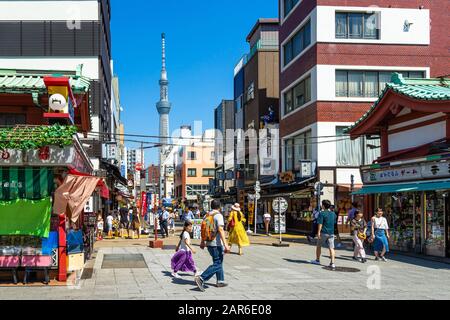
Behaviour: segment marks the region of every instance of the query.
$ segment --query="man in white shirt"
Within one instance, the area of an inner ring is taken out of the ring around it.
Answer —
[[[113,220],[114,220],[113,216],[110,211],[106,219],[108,229],[107,233],[108,231],[108,238],[112,238],[112,232]]]

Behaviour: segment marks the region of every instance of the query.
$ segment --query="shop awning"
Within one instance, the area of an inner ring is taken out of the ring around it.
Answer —
[[[450,180],[444,180],[446,181],[422,182],[395,184],[371,185],[367,185],[352,194],[356,195],[375,194],[384,193],[407,192],[425,191],[434,190],[439,190],[450,189]]]

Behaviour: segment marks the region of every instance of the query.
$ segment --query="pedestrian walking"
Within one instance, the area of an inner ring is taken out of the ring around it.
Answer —
[[[215,199],[211,203],[211,207],[212,211],[206,215],[202,223],[201,230],[202,239],[200,247],[202,250],[206,247],[214,263],[208,267],[201,275],[195,277],[195,281],[198,287],[202,292],[205,291],[204,283],[216,275],[217,280],[216,287],[226,287],[227,285],[224,280],[224,275],[223,264],[224,254],[229,253],[230,250],[225,237],[224,228],[224,218],[221,212],[219,211],[221,202]]]
[[[163,207],[165,208],[161,211],[159,218],[160,226],[163,238],[169,237],[168,225],[169,217],[170,216],[168,210],[167,212],[167,208]]]
[[[132,237],[130,238],[134,239],[135,232],[137,232],[138,238],[139,240],[140,238],[140,229],[141,225],[140,220],[139,213],[136,207],[134,207],[133,210],[132,223],[131,221],[132,229]]]
[[[269,232],[269,228],[271,220],[271,214],[267,212],[264,214],[264,218],[265,230],[267,236],[271,236],[271,234]]]
[[[101,211],[98,212],[97,225],[97,240],[103,240],[104,220],[103,222],[103,220]]]
[[[114,218],[112,214],[113,213],[109,213],[106,219],[107,225],[107,230],[108,238],[112,238],[113,236],[113,222]]]
[[[128,229],[129,220],[128,213],[128,209],[124,207],[122,207],[119,211],[120,221],[119,226],[120,228],[119,237],[124,238],[125,230]]]
[[[334,234],[334,230],[336,222],[336,217],[335,213],[330,211],[331,204],[329,200],[322,200],[322,210],[319,214],[317,221],[318,227],[317,236],[318,240],[316,248],[316,260],[311,261],[312,264],[320,265],[321,247],[327,245],[329,249],[331,260],[329,267],[333,270],[337,269],[336,268],[335,263],[335,255],[334,242],[335,238]]]
[[[367,222],[364,220],[362,211],[355,211],[355,218],[351,222],[352,238],[355,245],[354,248],[354,252],[353,259],[363,263],[367,262],[366,255],[364,247],[364,242],[366,238],[367,226]]]
[[[192,254],[195,254],[196,252],[192,246],[190,240],[191,239],[190,235],[191,231],[192,233],[193,225],[191,221],[186,221],[184,224],[183,230],[180,236],[180,240],[176,248],[176,252],[171,260],[171,267],[173,271],[171,274],[174,278],[181,278],[178,273],[179,271],[186,272],[193,272],[196,277],[198,274]]]
[[[375,256],[375,260],[380,260],[386,262],[385,254],[389,251],[389,245],[388,240],[390,237],[389,232],[389,228],[388,223],[385,217],[383,217],[383,212],[382,208],[377,208],[376,215],[372,217],[371,222],[371,241],[373,241],[373,244]]]
[[[348,226],[355,217],[358,210],[359,206],[358,202],[353,202],[352,204],[352,208],[348,211],[347,218],[347,223],[346,223]]]
[[[307,237],[308,242],[311,243],[314,238],[316,237],[318,228],[317,220],[319,215],[320,211],[316,209],[314,209],[312,215],[313,220],[312,223],[312,230],[311,232]]]
[[[240,208],[240,204],[235,203],[232,207],[228,220],[228,229],[229,233],[228,242],[231,250],[232,245],[234,244],[238,245],[239,251],[239,255],[243,255],[242,247],[249,246],[250,244],[249,239],[245,230],[244,225],[246,220]]]
[[[169,230],[174,236],[176,232],[175,217],[176,219],[175,214],[173,210],[171,210],[169,211],[169,215],[168,228]]]
[[[340,236],[337,222],[338,220],[338,213],[336,210],[334,205],[333,204],[330,208],[330,211],[334,212],[336,216],[336,221],[334,229],[335,240],[336,238],[337,240],[336,248],[341,248],[342,246],[342,241]]]

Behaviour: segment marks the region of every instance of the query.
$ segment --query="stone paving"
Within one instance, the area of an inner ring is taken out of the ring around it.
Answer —
[[[264,300],[287,299],[305,300],[352,299],[450,299],[450,265],[406,256],[390,256],[388,263],[374,261],[371,255],[368,263],[364,264],[352,261],[352,251],[344,249],[337,251],[337,267],[358,268],[359,272],[341,272],[326,270],[328,263],[327,250],[323,251],[322,266],[311,265],[307,262],[314,257],[315,246],[295,243],[285,249],[271,246],[271,241],[262,241],[253,237],[253,246],[244,249],[244,256],[234,254],[226,255],[224,265],[226,281],[230,284],[225,288],[216,288],[214,277],[210,282],[206,292],[200,292],[195,286],[192,275],[181,273],[182,279],[173,279],[170,275],[170,260],[175,250],[152,249],[147,247],[147,240],[135,243],[115,241],[109,244],[105,241],[99,245],[96,259],[90,263],[94,269],[92,278],[80,280],[77,286],[57,287],[15,287],[0,288],[0,299],[36,299],[40,300],[59,299],[147,299],[184,300],[221,299],[246,300],[251,299]],[[148,268],[118,269],[101,269],[104,254],[142,254]],[[210,263],[209,254],[197,248],[197,253],[194,257],[200,270],[204,270]]]

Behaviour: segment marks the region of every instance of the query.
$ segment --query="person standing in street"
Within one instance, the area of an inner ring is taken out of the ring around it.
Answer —
[[[99,210],[97,218],[97,240],[103,240],[103,238],[104,222],[102,216],[102,212],[103,211]]]
[[[348,226],[355,217],[358,210],[359,204],[357,202],[353,202],[352,204],[352,208],[348,211],[347,220],[347,224]]]
[[[111,212],[110,212],[107,217],[106,219],[108,231],[107,229],[107,237],[111,239],[113,235],[113,222],[114,218]]]
[[[219,200],[215,199],[211,202],[211,207],[212,211],[206,215],[202,224],[202,239],[200,247],[202,250],[206,247],[213,260],[213,264],[208,267],[201,275],[195,277],[195,281],[199,289],[203,292],[205,291],[205,283],[215,275],[216,275],[217,281],[216,286],[219,288],[228,286],[227,285],[224,280],[223,262],[224,254],[229,253],[230,249],[225,238],[224,225],[224,218],[222,214],[219,210],[221,205]]]
[[[164,208],[161,213],[159,218],[160,222],[160,226],[162,234],[162,237],[165,238],[169,237],[168,225],[169,217],[170,216],[168,210],[167,212],[167,208],[164,207]]]
[[[334,242],[335,238],[334,234],[334,230],[336,222],[336,216],[334,212],[330,211],[331,204],[329,200],[322,200],[322,207],[323,211],[321,211],[318,217],[317,221],[318,227],[317,236],[318,240],[316,248],[316,260],[311,261],[312,264],[320,265],[321,249],[322,246],[327,245],[329,249],[331,260],[329,267],[330,267],[332,271],[336,269],[335,262],[335,255]]]
[[[235,203],[232,207],[228,220],[228,228],[229,234],[228,241],[231,249],[232,244],[238,245],[239,251],[239,255],[243,255],[242,247],[250,245],[249,239],[245,230],[244,225],[246,220],[243,214],[240,209],[240,203]]]
[[[132,228],[133,232],[132,239],[134,239],[134,233],[137,232],[138,238],[139,240],[140,238],[140,225],[141,227],[139,213],[136,207],[135,209],[134,207],[133,211],[132,224]]]
[[[363,217],[363,213],[357,210],[355,217],[351,222],[352,238],[355,245],[353,259],[363,263],[367,262],[366,255],[364,247],[364,241],[366,238],[367,224]]]
[[[264,217],[264,221],[266,234],[267,236],[271,236],[271,234],[269,232],[269,228],[271,220],[271,214],[267,212],[266,212],[263,217]]]
[[[175,218],[175,214],[173,210],[170,210],[169,215],[169,219],[168,223],[169,227],[168,228],[171,233],[172,231],[172,233],[174,236],[176,231]]]
[[[375,256],[375,260],[377,261],[381,259],[382,261],[386,262],[385,254],[389,251],[389,245],[388,240],[390,237],[389,232],[389,228],[388,223],[385,217],[383,217],[383,212],[382,208],[378,208],[375,216],[372,217],[371,222],[371,241],[373,241],[373,244]]]

